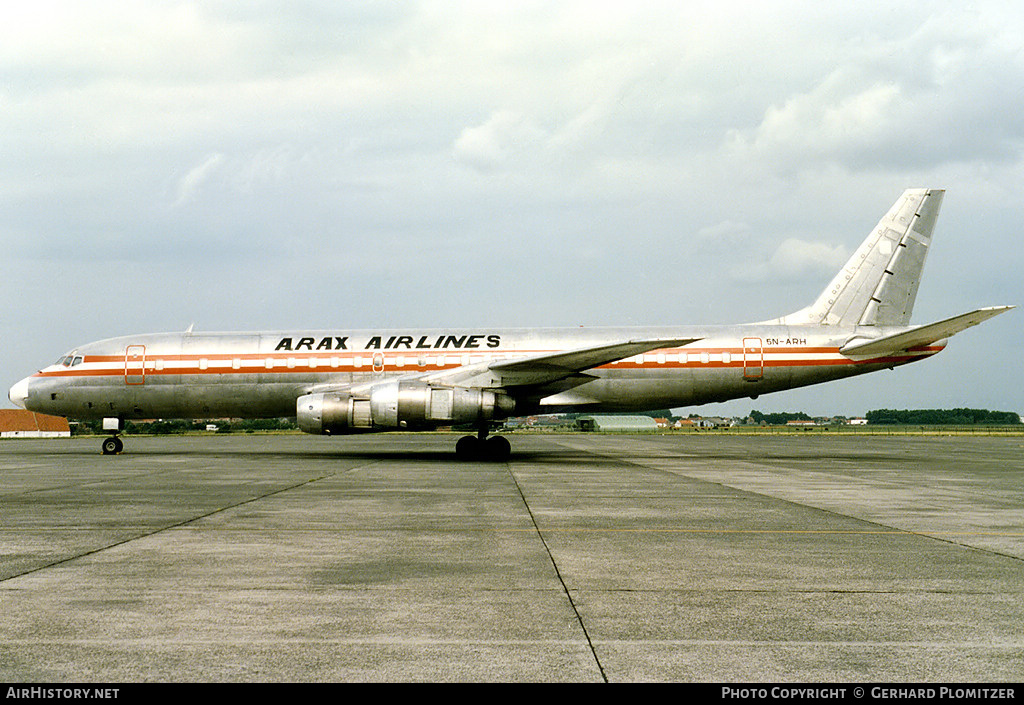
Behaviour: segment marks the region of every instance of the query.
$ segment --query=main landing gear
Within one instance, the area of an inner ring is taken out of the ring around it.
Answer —
[[[116,436],[112,436],[103,440],[101,448],[104,455],[120,454],[123,449],[123,443],[120,438]]]
[[[456,455],[459,460],[466,461],[505,462],[510,458],[511,448],[509,441],[501,436],[495,436],[487,437],[488,428],[482,427],[476,436],[465,436],[459,439],[456,445]]]

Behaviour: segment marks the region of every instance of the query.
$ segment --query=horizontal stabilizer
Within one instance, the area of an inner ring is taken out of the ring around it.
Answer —
[[[927,325],[916,327],[906,331],[874,339],[856,338],[841,348],[840,352],[845,355],[866,356],[876,356],[900,352],[913,348],[929,344],[946,338],[1013,308],[1015,306],[997,306],[980,309]]]

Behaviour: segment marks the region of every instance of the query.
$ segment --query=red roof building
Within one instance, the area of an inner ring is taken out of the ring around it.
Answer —
[[[65,418],[35,413],[30,411],[17,409],[0,409],[0,437],[70,437],[70,431],[69,424]]]

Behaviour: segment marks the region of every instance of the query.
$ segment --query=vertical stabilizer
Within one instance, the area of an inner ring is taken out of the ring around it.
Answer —
[[[813,305],[784,317],[781,321],[788,324],[858,325],[904,326],[909,324],[924,265],[944,191],[931,189],[910,189],[903,193]]]

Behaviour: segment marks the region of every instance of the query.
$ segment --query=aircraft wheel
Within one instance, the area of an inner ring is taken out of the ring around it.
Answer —
[[[468,461],[481,461],[502,462],[507,461],[510,456],[511,448],[509,441],[505,437],[495,436],[482,440],[475,436],[464,436],[456,443],[456,455],[459,460]]]
[[[510,442],[506,438],[499,436],[492,436],[485,441],[486,453],[488,459],[495,462],[506,462],[510,456],[511,450]]]
[[[102,453],[106,455],[113,454],[119,454],[123,449],[123,443],[118,437],[111,437],[104,440],[102,444]]]
[[[464,436],[457,441],[456,448],[456,455],[459,460],[467,461],[479,459],[482,454],[483,444],[476,436]]]

